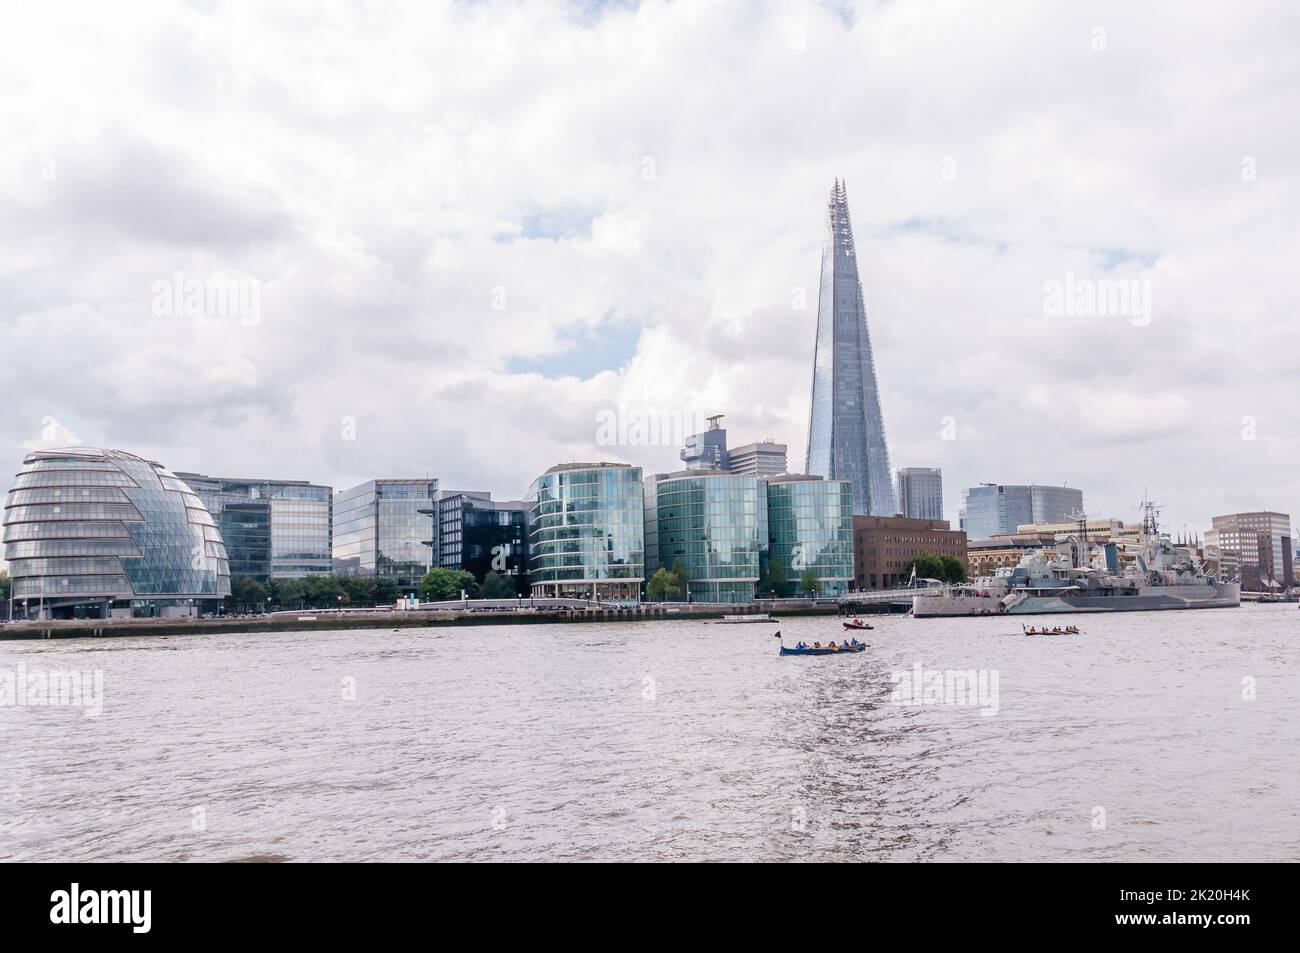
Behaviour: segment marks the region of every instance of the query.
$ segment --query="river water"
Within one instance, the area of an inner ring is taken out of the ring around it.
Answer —
[[[101,671],[102,711],[27,703],[0,705],[0,860],[280,860],[1300,860],[1300,611],[1284,605],[1081,617],[1085,635],[1025,638],[1017,620],[874,617],[866,653],[836,657],[777,657],[776,628],[788,643],[842,638],[838,619],[785,619],[777,626],[686,621],[254,634],[0,643],[0,672]],[[948,679],[944,671],[974,672],[975,679]],[[919,692],[906,692],[920,665]]]

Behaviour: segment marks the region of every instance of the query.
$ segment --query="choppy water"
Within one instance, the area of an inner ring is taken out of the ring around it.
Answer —
[[[689,622],[205,636],[0,644],[0,670],[102,669],[105,707],[97,719],[69,707],[0,706],[0,860],[647,860],[1300,860],[1300,615],[1295,606],[1086,617],[1086,635],[1026,639],[1009,620],[876,618],[866,654],[828,658],[779,658],[771,626]],[[982,669],[998,676],[998,711],[990,716],[969,705],[895,705],[891,672]],[[785,641],[841,638],[837,619],[783,620]],[[1242,698],[1247,678],[1254,679],[1255,700]]]

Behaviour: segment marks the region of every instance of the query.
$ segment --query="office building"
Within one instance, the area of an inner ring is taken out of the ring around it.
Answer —
[[[623,463],[565,463],[549,469],[531,485],[528,496],[528,559],[531,593],[539,597],[569,597],[621,602],[637,602],[645,579],[644,498],[641,469]]]
[[[846,481],[829,481],[816,476],[786,474],[766,479],[769,581],[771,577],[771,564],[779,561],[786,578],[786,584],[778,596],[804,595],[803,578],[810,571],[819,579],[821,596],[838,596],[851,587],[854,581],[853,540],[854,524],[852,486]]]
[[[970,541],[990,539],[995,536],[1011,534],[1022,524],[1041,523],[1062,523],[1071,521],[1084,511],[1082,490],[1062,486],[982,484],[963,491],[963,504],[960,514],[960,526]]]
[[[766,478],[788,473],[787,452],[787,445],[770,440],[765,440],[730,449],[727,453],[729,472]]]
[[[489,493],[472,491],[456,492],[442,491],[436,500],[438,564],[441,568],[470,572],[480,583],[488,571],[495,572],[520,594],[525,593],[527,574],[527,504],[522,501],[492,501]]]
[[[338,492],[334,495],[333,532],[333,565],[338,574],[387,577],[394,580],[400,588],[408,589],[417,586],[434,564],[430,536],[431,522],[428,512],[436,499],[438,480],[430,478],[414,479],[375,479]]]
[[[1212,530],[1205,535],[1207,543],[1213,538],[1222,560],[1236,564],[1242,591],[1270,591],[1288,588],[1295,585],[1293,538],[1288,514],[1272,511],[1254,511],[1212,517]]]
[[[221,531],[229,555],[232,580],[250,578],[265,583],[272,579],[291,579],[332,572],[332,488],[303,481],[228,478],[178,471],[178,476],[202,499]]]
[[[855,516],[853,520],[855,585],[859,589],[888,589],[908,581],[911,575],[909,565],[914,558],[927,554],[938,556],[948,555],[967,565],[967,534],[959,530],[952,530],[947,521],[891,517]]]
[[[943,499],[941,470],[937,468],[901,468],[897,474],[897,489],[899,514],[912,519],[938,520],[943,519]]]

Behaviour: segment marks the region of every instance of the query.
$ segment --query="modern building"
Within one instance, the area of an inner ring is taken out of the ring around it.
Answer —
[[[480,583],[489,571],[496,572],[521,594],[526,593],[527,573],[527,504],[522,501],[492,501],[489,493],[472,491],[454,492],[441,491],[436,502],[438,559],[436,564],[443,568],[470,572]]]
[[[853,537],[854,527],[852,486],[846,481],[825,480],[818,476],[785,474],[766,479],[766,485],[769,574],[770,581],[772,564],[779,560],[786,577],[785,591],[778,596],[802,595],[802,579],[809,570],[819,578],[821,595],[838,596],[850,588],[854,581]]]
[[[1034,523],[1064,523],[1075,519],[1083,510],[1082,490],[1063,486],[982,484],[963,491],[963,504],[960,514],[960,528],[966,532],[968,540],[985,540],[996,536],[1014,533],[1019,525]]]
[[[430,520],[428,512],[437,496],[438,479],[375,479],[335,493],[333,505],[333,565],[336,573],[347,575],[374,576],[392,578],[400,588],[408,589],[418,584],[433,566],[433,550],[430,544]]]
[[[897,489],[899,514],[912,519],[943,520],[943,499],[941,470],[937,468],[902,468],[897,471]]]
[[[641,468],[618,463],[571,463],[554,466],[532,483],[528,496],[528,562],[531,589],[533,596],[587,598],[621,602],[638,602],[645,577],[644,498]]]
[[[264,583],[272,579],[293,579],[332,572],[332,488],[303,481],[227,478],[178,471],[178,476],[202,499],[221,531],[229,557],[232,580],[251,578]]]
[[[673,569],[680,566],[686,577],[690,602],[729,603],[753,601],[767,546],[766,486],[752,475],[687,470],[669,474],[655,474],[644,481],[646,575],[648,579],[659,568]]]
[[[685,446],[679,453],[688,470],[726,470],[728,463],[728,457],[726,429],[721,426],[720,422],[724,415],[719,414],[708,417],[709,425],[708,430],[686,437]]]
[[[13,599],[23,604],[14,617],[59,618],[102,618],[128,616],[186,616],[217,609],[220,599],[230,594],[230,571],[220,531],[201,499],[178,477],[158,464],[119,450],[74,448],[32,452],[26,457],[5,503],[3,540],[13,582]]]
[[[1288,514],[1271,511],[1256,511],[1212,517],[1212,529],[1206,536],[1206,541],[1215,540],[1221,560],[1236,564],[1242,591],[1268,591],[1288,588],[1296,584],[1293,560],[1294,547]]]
[[[844,183],[837,179],[830,194],[822,258],[810,419],[805,472],[831,479],[847,480],[853,485],[854,515],[891,516],[897,512],[871,344]]]
[[[950,556],[967,565],[967,534],[960,530],[952,530],[947,521],[915,519],[904,517],[855,516],[853,520],[855,587],[859,589],[888,589],[907,582],[910,577],[909,563],[920,555]]]
[[[788,473],[787,452],[787,445],[769,439],[737,447],[727,452],[728,468],[729,472],[751,475],[762,479]]]

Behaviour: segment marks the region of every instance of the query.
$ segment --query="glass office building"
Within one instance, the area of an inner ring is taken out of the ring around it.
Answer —
[[[552,467],[532,484],[528,496],[528,560],[531,591],[536,597],[572,597],[624,602],[638,602],[644,577],[644,512],[641,468],[618,463],[573,463]]]
[[[3,540],[13,582],[13,598],[22,604],[14,617],[65,618],[105,618],[111,615],[184,616],[216,609],[219,600],[230,593],[230,577],[226,551],[218,527],[200,498],[180,479],[158,464],[118,450],[78,448],[32,452],[26,457],[5,503]]]
[[[272,579],[291,579],[332,572],[332,489],[305,481],[241,479],[182,472],[177,475],[199,495],[217,522],[229,553],[232,579],[251,578],[264,583]]]
[[[897,474],[897,485],[899,514],[907,518],[915,519],[938,520],[943,519],[942,473],[939,468],[901,468]]]
[[[1020,525],[1035,523],[1052,524],[1070,522],[1083,512],[1082,490],[1066,487],[1031,485],[1005,485],[983,484],[963,491],[963,505],[960,515],[960,528],[966,532],[968,540],[984,540],[1000,535],[1015,534]]]
[[[660,566],[671,570],[680,564],[686,576],[690,601],[717,603],[752,602],[767,546],[767,526],[766,485],[753,475],[689,471],[651,476],[645,482],[646,572],[651,576]]]
[[[844,184],[836,179],[828,204],[820,283],[809,433],[805,470],[809,474],[848,481],[853,485],[854,515],[894,515],[896,505],[867,320]]]
[[[438,494],[438,480],[427,479],[376,479],[336,493],[333,506],[333,559],[335,572],[346,575],[380,576],[393,579],[399,587],[408,589],[418,584],[433,566],[430,512]]]
[[[852,486],[846,481],[829,481],[810,476],[791,475],[772,478],[766,481],[767,516],[769,561],[780,560],[787,579],[786,590],[777,596],[803,595],[801,581],[806,572],[812,571],[821,583],[820,594],[828,596],[840,595],[851,587],[854,576],[853,553],[853,503]]]

